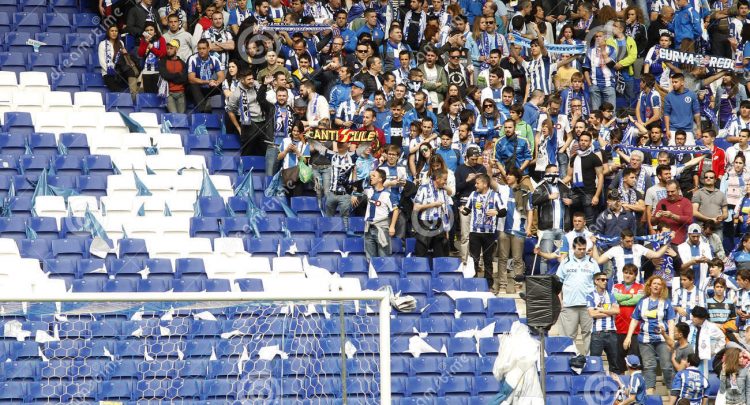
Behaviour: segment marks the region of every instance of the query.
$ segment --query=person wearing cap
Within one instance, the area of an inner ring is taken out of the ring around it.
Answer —
[[[703,364],[700,368],[703,372],[709,372],[708,362],[720,351],[725,347],[726,341],[726,336],[720,327],[708,320],[710,316],[704,305],[692,307],[691,313],[691,332],[688,340],[690,344],[694,346],[694,352],[697,353],[699,358]]]
[[[677,247],[677,251],[682,261],[682,265],[681,270],[691,269],[694,273],[694,280],[696,285],[702,285],[708,274],[708,263],[713,257],[710,246],[702,237],[702,230],[699,224],[691,224],[688,228],[688,236],[686,241]]]
[[[693,193],[692,197],[693,213],[695,219],[701,222],[705,226],[707,221],[711,220],[723,225],[723,221],[728,217],[728,208],[727,199],[725,193],[716,188],[717,174],[712,170],[708,170],[703,173],[702,178],[703,186]],[[713,231],[722,239],[723,231],[721,227],[718,227]]]
[[[187,65],[177,56],[180,46],[178,39],[173,39],[167,43],[166,54],[159,62],[158,69],[159,74],[163,80],[167,81],[168,85],[167,109],[169,113],[184,113],[186,108],[185,92],[187,81]]]
[[[487,174],[486,168],[482,165],[481,158],[481,152],[478,146],[469,146],[466,151],[465,162],[457,168],[455,173],[456,189],[455,197],[457,205],[464,206],[468,200],[468,197],[476,190],[475,183],[477,177],[482,174]],[[471,217],[459,211],[460,234],[458,247],[460,259],[464,265],[467,261],[468,257],[470,222]]]
[[[709,384],[708,380],[698,367],[700,363],[699,357],[695,352],[687,356],[689,366],[683,370],[679,371],[675,376],[670,389],[670,404],[676,404],[680,400],[687,400],[686,404],[693,405],[699,405],[705,402],[706,394]]]
[[[362,117],[364,110],[367,106],[367,101],[363,97],[365,86],[361,81],[354,81],[351,86],[350,96],[339,104],[336,112],[334,122],[338,128],[352,129],[361,126],[362,122]]]
[[[539,239],[539,245],[543,253],[552,253],[556,242],[562,242],[565,230],[570,222],[571,191],[565,184],[559,181],[559,169],[556,165],[548,164],[545,170],[544,180],[534,189],[531,198],[532,205],[537,214],[537,227],[541,235]],[[548,260],[542,260],[540,264],[541,274],[545,274],[549,271]],[[531,224],[527,224],[527,229],[531,228]]]
[[[172,14],[167,17],[168,25],[168,29],[164,32],[163,36],[168,45],[173,41],[177,41],[178,44],[177,49],[177,56],[185,63],[193,53],[193,48],[194,48],[192,35],[185,31],[179,18],[177,15]]]
[[[617,403],[620,405],[642,405],[646,403],[646,384],[641,369],[641,363],[639,357],[636,355],[632,354],[625,357],[625,365],[627,366],[630,377],[629,382],[627,387],[623,387],[623,400]]]
[[[655,211],[651,217],[651,224],[662,224],[667,226],[676,233],[673,239],[673,244],[678,245],[686,241],[688,225],[693,222],[693,208],[691,203],[688,199],[681,196],[679,183],[673,179],[666,182],[666,197],[658,201],[655,206]]]
[[[592,227],[591,231],[596,234],[607,237],[616,237],[626,230],[630,230],[633,236],[635,233],[637,224],[635,214],[631,211],[627,211],[622,208],[621,196],[618,189],[611,189],[607,194],[607,208],[598,217]]]

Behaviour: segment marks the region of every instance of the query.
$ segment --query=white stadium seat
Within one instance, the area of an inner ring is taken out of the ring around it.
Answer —
[[[56,111],[51,112],[38,112],[34,114],[34,124],[36,132],[45,132],[57,134],[64,132],[70,132],[70,129],[67,124],[68,120],[67,113]]]
[[[18,89],[18,84],[16,74],[15,72],[7,71],[0,71],[0,94],[5,94],[9,96],[12,92]]]
[[[101,129],[99,125],[99,115],[94,113],[77,111],[69,113],[68,118],[68,122],[71,132],[86,133],[90,144],[93,138],[100,136]]]
[[[52,91],[44,94],[44,104],[45,110],[50,111],[60,111],[68,113],[73,112],[74,107],[73,106],[71,97],[71,93],[66,91]]]
[[[34,210],[38,216],[47,217],[53,217],[57,219],[67,216],[67,210],[63,196],[37,196],[34,203]]]
[[[141,125],[147,133],[160,133],[160,126],[158,122],[158,118],[155,113],[141,112],[138,113],[134,112],[129,114],[129,117]]]
[[[50,86],[46,72],[20,72],[20,77],[19,84],[23,91],[28,92],[50,92]]]
[[[44,105],[44,97],[42,93],[28,92],[21,91],[14,93],[13,100],[13,106],[16,111],[34,113],[43,111]]]
[[[67,203],[69,210],[72,214],[74,216],[82,217],[87,209],[92,212],[99,213],[99,202],[95,196],[90,196],[82,195],[80,196],[70,196]]]
[[[15,240],[8,238],[0,238],[0,260],[5,260],[13,258],[20,258],[19,250]]]
[[[84,112],[104,112],[105,108],[103,103],[103,99],[101,94],[97,92],[78,92],[74,94],[74,104],[79,111]]]

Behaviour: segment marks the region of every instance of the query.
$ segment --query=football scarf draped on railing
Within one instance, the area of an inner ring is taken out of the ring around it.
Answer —
[[[543,44],[549,54],[567,55],[584,54],[586,53],[586,49],[585,44],[582,43],[573,45],[565,44]],[[510,33],[509,36],[510,42],[517,44],[525,48],[530,48],[531,44],[530,40],[523,37],[519,34],[515,33]]]
[[[263,32],[274,31],[282,31],[290,34],[297,33],[316,33],[328,30],[333,30],[337,34],[339,29],[335,26],[323,24],[269,24],[267,25],[260,25],[259,30]]]
[[[671,155],[692,154],[710,154],[711,150],[707,147],[698,145],[684,146],[663,146],[659,147],[639,146],[630,146],[619,144],[614,147],[630,151],[635,150],[652,153],[658,153],[664,151]]]

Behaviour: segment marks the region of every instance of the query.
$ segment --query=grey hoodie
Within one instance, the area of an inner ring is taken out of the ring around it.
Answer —
[[[177,55],[183,62],[187,62],[187,60],[195,51],[195,44],[193,44],[193,39],[192,35],[188,33],[181,28],[175,34],[168,30],[163,34],[163,36],[167,44],[173,39],[179,41],[180,47],[177,52]]]

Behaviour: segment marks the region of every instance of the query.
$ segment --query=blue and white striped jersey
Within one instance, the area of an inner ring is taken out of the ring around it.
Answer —
[[[423,221],[435,222],[438,220],[442,220],[443,227],[449,226],[449,212],[453,203],[452,199],[444,189],[438,189],[434,186],[434,182],[431,181],[426,184],[421,185],[418,189],[414,201],[415,204],[428,204],[434,202],[443,202],[444,204],[439,207],[430,208],[423,210],[419,213],[419,219]]]
[[[515,193],[506,185],[500,185],[498,192],[500,195],[501,200],[506,202],[506,217],[502,220],[497,229],[518,237],[526,237],[526,223],[527,219],[521,213],[518,209],[515,199]],[[527,202],[526,212],[531,212],[532,209],[529,198]]]
[[[664,338],[657,331],[657,327],[661,326],[663,330],[668,330],[668,326],[667,321],[675,319],[676,315],[671,302],[667,300],[654,300],[649,297],[644,297],[637,304],[631,318],[641,322],[641,332],[638,336],[638,341],[642,343],[665,342]]]
[[[685,322],[689,323],[691,318],[690,312],[694,307],[699,306],[706,307],[705,298],[705,292],[696,286],[694,286],[690,291],[683,288],[679,288],[673,293],[672,300],[673,306],[684,308],[687,312],[686,316],[678,315],[677,322]]]
[[[600,294],[597,290],[587,296],[587,308],[600,308],[605,310],[609,310],[618,307],[617,301],[612,293],[605,291]],[[593,319],[592,332],[598,332],[615,331],[615,316],[610,316],[603,318]]]
[[[545,95],[551,94],[554,90],[553,77],[557,70],[558,66],[556,62],[552,62],[551,57],[543,55],[535,59],[528,61],[524,61],[522,65],[526,71],[526,76],[530,87],[530,91],[537,90],[543,91]]]
[[[589,69],[592,85],[602,87],[614,87],[616,72],[608,67],[604,62],[603,54],[601,56],[601,48],[591,48],[588,53],[584,63],[584,69]],[[616,54],[615,48],[608,44],[606,48],[610,60],[615,60]]]
[[[700,405],[705,395],[705,390],[708,389],[708,381],[703,375],[701,371],[696,367],[692,367],[692,366],[678,372],[674,377],[671,388],[671,395],[683,399],[687,399],[690,401],[690,405]]]
[[[295,141],[288,137],[283,139],[279,146],[279,151],[284,151],[289,145],[294,144],[303,157],[310,157],[310,148],[308,143],[300,141]],[[290,151],[285,156],[282,163],[282,169],[292,168],[298,165],[299,158],[297,154]]]
[[[496,216],[491,217],[487,215],[487,210],[499,210],[506,207],[506,203],[501,198],[500,194],[492,190],[488,190],[484,195],[476,191],[472,192],[467,201],[466,206],[471,210],[470,219],[470,233],[494,233],[498,231],[498,226],[501,219]]]
[[[750,290],[740,289],[737,293],[737,299],[736,308],[744,312],[750,312]],[[746,330],[748,324],[748,320],[741,319],[738,314],[736,322],[739,330]]]
[[[349,184],[352,179],[352,175],[355,164],[358,157],[354,152],[349,152],[342,154],[329,151],[325,155],[331,162],[331,182],[330,191],[336,193],[343,193],[348,192]]]
[[[378,222],[388,218],[393,208],[389,191],[385,189],[378,191],[371,187],[364,190],[364,194],[368,197],[368,203],[365,215],[365,221],[370,223]]]

